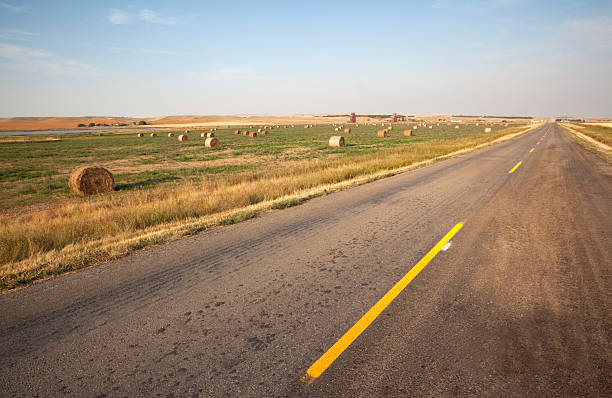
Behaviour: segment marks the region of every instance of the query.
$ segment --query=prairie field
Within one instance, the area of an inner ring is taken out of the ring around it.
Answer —
[[[137,137],[136,132],[58,134],[54,135],[0,136],[0,290],[10,289],[33,281],[121,256],[132,250],[197,232],[212,226],[237,222],[265,210],[290,206],[322,193],[321,186],[333,191],[346,181],[364,182],[392,174],[397,170],[480,145],[485,145],[506,135],[526,131],[526,125],[489,126],[433,124],[431,129],[419,125],[412,137],[403,137],[403,129],[413,129],[414,123],[394,124],[389,138],[376,138],[376,131],[388,127],[379,125],[346,125],[352,132],[335,132],[332,125],[320,125],[306,129],[301,125],[269,129],[269,134],[253,138],[234,134],[235,128],[214,131],[221,144],[219,148],[206,148],[200,134],[211,130],[191,130],[188,142],[177,142],[182,130],[175,130],[173,138],[167,137],[168,131],[158,132],[156,136]],[[99,165],[113,172],[116,190],[108,194],[80,198],[67,188],[70,171],[81,165]],[[348,143],[344,148],[330,148],[327,141],[331,135],[343,135]],[[239,127],[253,131],[264,126]],[[492,132],[484,134],[484,127],[492,127]]]

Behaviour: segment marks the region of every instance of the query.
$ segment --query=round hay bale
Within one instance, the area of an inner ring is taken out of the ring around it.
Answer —
[[[168,133],[168,135],[166,136],[170,137],[174,137],[174,133]]]
[[[305,130],[306,129],[310,127],[307,125],[304,126]]]
[[[207,137],[207,133],[203,133],[205,132],[201,133],[200,135],[202,138],[206,138]]]
[[[259,133],[261,133],[262,129],[260,128],[256,131]]]
[[[205,147],[214,148],[219,146],[220,144],[219,140],[217,138],[213,137],[208,137],[205,142]]]
[[[484,132],[487,133],[492,131],[493,130],[489,127],[488,127],[484,129]]]
[[[345,130],[344,128],[344,133],[351,133],[351,129],[350,128],[346,128]]]
[[[247,136],[251,133],[247,130],[246,130],[241,133],[245,136]]]
[[[344,147],[345,145],[345,141],[343,136],[331,136],[329,140],[329,146],[332,147]]]
[[[101,133],[96,134],[99,136],[103,136],[105,134]]]
[[[156,133],[152,133],[151,132],[150,137],[156,137],[157,136]]]
[[[186,134],[190,132],[190,130],[185,130],[184,133]]]
[[[114,189],[114,179],[111,173],[107,169],[97,166],[80,166],[71,173],[69,180],[69,185],[72,191],[82,196],[109,192]]]
[[[411,130],[407,129],[409,130],[404,130],[403,135],[406,137],[411,136],[413,135],[412,130]]]
[[[415,130],[419,127],[416,125],[415,125],[413,126],[413,130]]]
[[[267,135],[268,133],[268,131],[266,130],[262,130],[261,133],[261,135]]]
[[[188,136],[183,134],[180,134],[178,138],[179,142],[184,142],[188,140]]]
[[[257,132],[250,132],[248,136],[252,138],[258,137],[257,136]]]
[[[208,138],[216,137],[215,136],[215,134],[211,132],[210,133],[206,133],[205,137]]]
[[[459,126],[457,125],[456,124],[455,129],[459,129]]]
[[[211,128],[210,131],[211,132],[215,131],[215,129],[213,128]]]
[[[337,126],[334,130],[335,132],[336,130],[336,132],[340,130]]]
[[[144,137],[144,134],[142,133],[138,133],[137,136],[140,137]]]
[[[432,129],[433,126],[429,125],[431,126],[428,126],[429,129]]]
[[[388,136],[388,131],[386,130],[379,130],[377,133],[377,137],[382,138],[384,138]]]
[[[234,134],[235,133],[237,135],[241,134],[241,131],[239,130],[235,130]]]

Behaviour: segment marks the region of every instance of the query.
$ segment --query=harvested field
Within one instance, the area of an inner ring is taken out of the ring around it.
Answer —
[[[484,134],[480,127],[466,126],[460,130],[444,126],[432,130],[426,129],[416,137],[404,137],[398,134],[382,140],[376,137],[377,126],[365,125],[352,129],[350,142],[343,148],[329,147],[329,138],[334,128],[330,125],[320,125],[305,129],[302,125],[280,130],[259,140],[234,134],[234,129],[218,129],[215,135],[224,146],[207,148],[204,139],[180,142],[176,139],[143,139],[130,132],[106,134],[102,136],[81,133],[57,135],[58,141],[31,140],[19,142],[19,136],[0,137],[0,278],[4,287],[15,286],[15,281],[36,279],[55,272],[40,266],[40,261],[51,258],[72,258],[70,266],[61,269],[73,269],[99,261],[89,257],[76,260],[68,252],[80,246],[113,242],[113,249],[104,249],[104,257],[127,250],[124,242],[151,230],[205,216],[291,195],[302,190],[404,166],[491,141],[523,127],[502,131],[502,126],[493,126],[493,133]],[[96,164],[106,168],[115,176],[115,190],[109,193],[83,198],[71,192],[68,183],[70,172],[75,168],[87,164]],[[408,126],[394,125],[402,131]]]

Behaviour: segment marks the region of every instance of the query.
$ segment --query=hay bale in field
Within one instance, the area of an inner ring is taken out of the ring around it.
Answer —
[[[152,133],[151,132],[150,137],[156,137],[157,136],[156,133]]]
[[[434,127],[430,125],[430,126],[427,127],[430,129],[432,129]]]
[[[174,137],[174,133],[168,133],[168,135],[166,136],[170,137]]]
[[[180,136],[179,134],[178,141],[180,142],[184,142],[188,140],[188,136],[183,134],[181,134]]]
[[[459,126],[457,125],[456,124],[455,129],[459,129]]]
[[[413,135],[412,130],[411,130],[407,129],[409,130],[404,130],[403,135],[406,137],[411,136]]]
[[[484,129],[484,132],[487,133],[492,131],[493,130],[489,127],[488,127]]]
[[[138,133],[137,136],[140,137],[144,137],[144,134],[142,133]]]
[[[96,134],[99,136],[103,136],[105,134],[101,133]]]
[[[190,132],[190,130],[185,130],[184,133],[186,134]]]
[[[344,133],[351,133],[351,129],[350,128],[346,128],[345,130],[344,128]]]
[[[80,166],[71,173],[69,180],[69,185],[72,191],[82,196],[109,192],[114,189],[114,180],[112,174],[107,169],[97,166]]]
[[[337,131],[335,132],[339,131],[339,129],[337,126],[335,129],[334,127],[334,131]]]
[[[258,137],[257,136],[257,132],[251,132],[247,135],[252,138]]]
[[[211,132],[210,133],[206,133],[206,138],[210,138],[215,137],[215,134]]]
[[[199,135],[203,138],[205,138],[207,135],[207,133],[204,133],[204,132]]]
[[[256,131],[259,133],[261,133],[262,129],[260,128]]]
[[[213,137],[208,137],[205,142],[205,147],[214,148],[219,146],[220,144],[219,140],[217,138]]]
[[[245,136],[247,136],[251,133],[247,130],[245,130],[241,133]]]
[[[267,135],[268,133],[268,131],[266,130],[262,130],[261,133],[261,135]]]
[[[329,140],[329,146],[332,147],[344,147],[345,145],[345,141],[343,136],[331,136]]]
[[[241,131],[239,130],[235,130],[235,134],[237,135],[241,134]]]
[[[382,138],[384,138],[388,136],[388,131],[386,130],[379,130],[377,133],[377,137]]]
[[[415,125],[413,126],[413,130],[415,130],[419,127],[416,125]]]

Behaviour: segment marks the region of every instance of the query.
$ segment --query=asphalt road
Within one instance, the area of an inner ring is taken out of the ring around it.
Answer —
[[[123,259],[67,275],[0,296],[0,396],[7,396],[408,396],[612,396],[611,365],[612,168],[576,144],[552,123],[508,142],[393,177],[309,201],[304,204],[136,253]],[[461,220],[463,228],[319,377],[302,381],[308,369]]]

